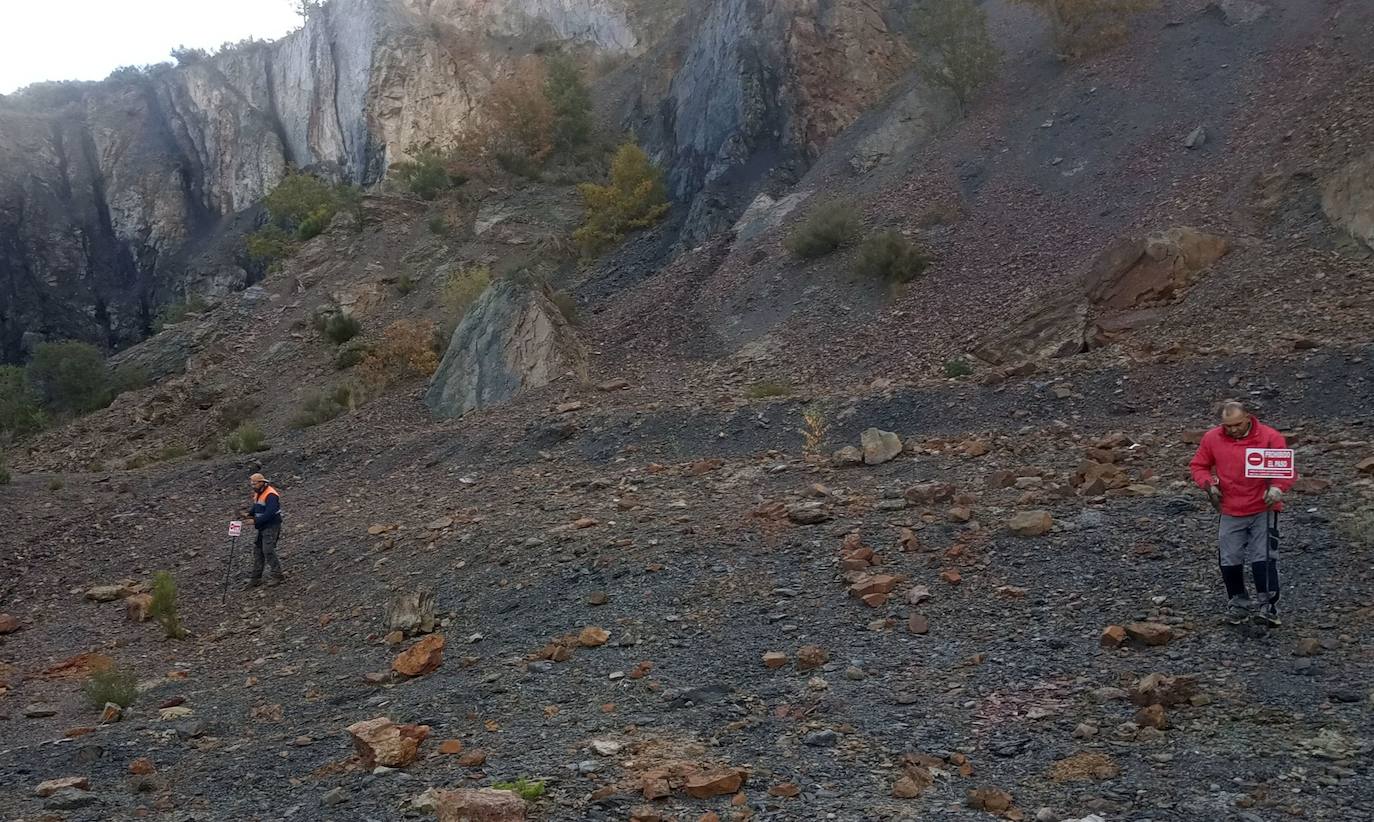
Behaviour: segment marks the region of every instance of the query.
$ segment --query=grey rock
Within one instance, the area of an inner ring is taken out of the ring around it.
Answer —
[[[342,787],[337,787],[322,795],[321,800],[323,805],[332,807],[341,805],[347,803],[350,799],[348,792]]]
[[[1203,126],[1198,126],[1186,136],[1183,142],[1184,146],[1189,149],[1194,149],[1201,148],[1207,142],[1207,132]]]
[[[23,710],[23,715],[27,718],[46,718],[55,716],[58,712],[57,708],[51,704],[41,703],[36,703],[25,706]]]
[[[861,445],[865,464],[878,465],[892,460],[902,452],[902,441],[896,433],[885,431],[875,428],[868,428],[861,434]]]
[[[54,810],[75,810],[91,806],[98,801],[98,797],[90,792],[71,788],[64,788],[48,798],[44,804],[46,808]]]
[[[834,730],[827,729],[807,734],[803,741],[807,745],[817,747],[832,747],[838,743],[839,736]]]
[[[585,378],[586,352],[566,318],[546,295],[511,280],[503,280],[491,286],[469,310],[454,332],[445,355],[425,395],[426,405],[439,417],[458,417],[469,411],[503,403],[525,389],[547,385],[570,371]]]

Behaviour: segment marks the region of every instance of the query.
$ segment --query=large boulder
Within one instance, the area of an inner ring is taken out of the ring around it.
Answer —
[[[1322,188],[1322,209],[1331,223],[1347,232],[1368,246],[1374,249],[1374,150],[1361,158],[1351,162],[1325,181]]]
[[[377,765],[399,768],[410,764],[416,760],[419,746],[429,734],[430,728],[426,725],[398,725],[388,718],[381,717],[355,723],[347,728],[362,765],[369,769]]]
[[[1231,250],[1227,239],[1186,227],[1175,227],[1143,237],[1128,237],[1116,241],[1098,257],[1085,274],[1085,285],[1090,302],[1095,306],[1108,310],[1121,310],[1172,301],[1196,280],[1196,276]]]
[[[541,292],[507,279],[493,284],[469,310],[451,338],[449,346],[424,398],[427,405],[437,416],[456,417],[476,409],[504,403],[523,390],[543,386],[570,372],[585,377],[586,353],[568,321],[554,303]]]

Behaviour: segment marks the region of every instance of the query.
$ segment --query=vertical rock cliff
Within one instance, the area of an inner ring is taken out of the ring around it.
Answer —
[[[365,185],[375,184],[411,144],[449,139],[471,121],[476,104],[513,57],[555,44],[620,61],[600,92],[667,171],[674,198],[687,214],[684,230],[690,240],[729,225],[745,200],[769,181],[790,182],[903,72],[908,58],[901,38],[888,29],[881,7],[861,0],[414,0],[332,0],[296,32],[275,43],[251,43],[184,64],[118,73],[100,84],[46,84],[0,100],[0,361],[22,359],[27,337],[79,337],[117,348],[147,334],[158,306],[191,293],[223,293],[247,282],[230,243],[220,241],[227,225],[252,207],[294,165]]]

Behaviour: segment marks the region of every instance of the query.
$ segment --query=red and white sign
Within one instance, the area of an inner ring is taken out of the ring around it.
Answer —
[[[229,537],[236,538],[241,535],[242,527],[242,521],[231,521],[229,524],[228,533]]]
[[[1246,450],[1245,461],[1245,476],[1249,478],[1272,479],[1295,479],[1295,466],[1294,451],[1290,449],[1267,449],[1251,448]]]

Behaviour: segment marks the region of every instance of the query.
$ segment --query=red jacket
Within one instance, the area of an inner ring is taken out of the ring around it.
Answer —
[[[1231,438],[1221,426],[1206,432],[1190,465],[1191,474],[1198,486],[1205,489],[1213,484],[1213,475],[1219,481],[1222,498],[1222,513],[1236,517],[1251,516],[1265,511],[1264,494],[1271,483],[1286,493],[1293,485],[1295,480],[1272,480],[1245,477],[1245,452],[1250,448],[1286,449],[1287,445],[1283,435],[1253,418],[1250,432],[1242,439]],[[1275,510],[1283,510],[1280,503]]]

